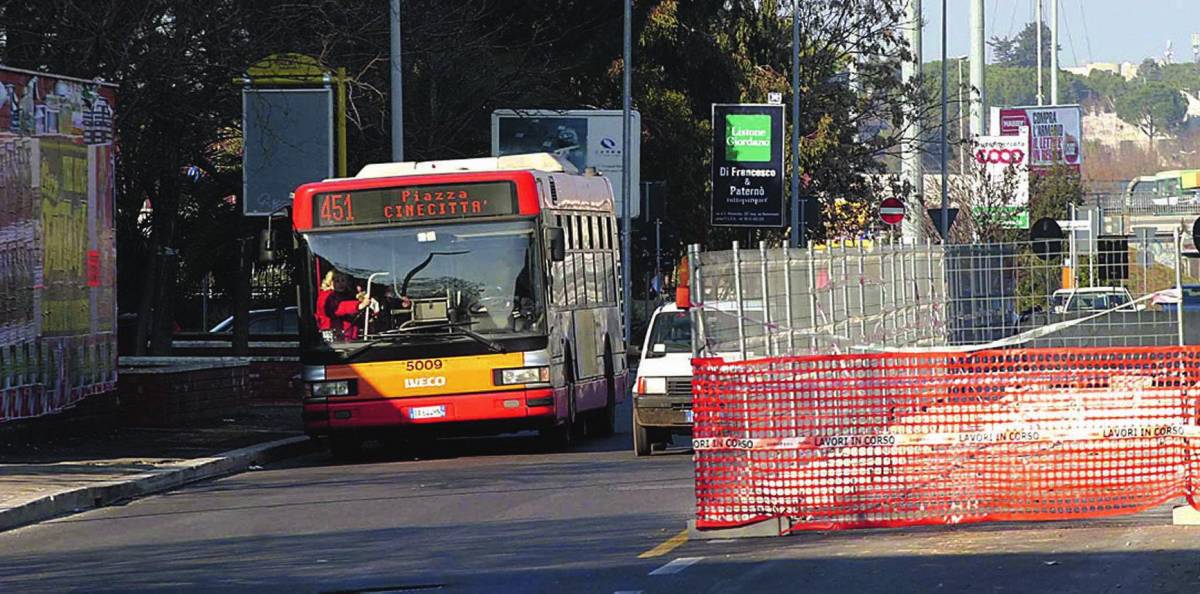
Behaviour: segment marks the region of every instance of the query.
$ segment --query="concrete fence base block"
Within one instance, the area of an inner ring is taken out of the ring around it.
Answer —
[[[790,524],[786,518],[775,518],[744,526],[731,528],[698,530],[696,524],[694,519],[688,520],[687,526],[689,540],[698,540],[727,539],[774,537],[782,536],[790,528]]]
[[[1172,524],[1179,526],[1200,526],[1200,512],[1189,505],[1183,505],[1172,508]]]

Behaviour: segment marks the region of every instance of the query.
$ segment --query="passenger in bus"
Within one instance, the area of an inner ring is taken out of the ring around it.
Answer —
[[[333,286],[332,291],[326,299],[324,306],[324,312],[331,322],[331,329],[338,334],[345,340],[357,340],[359,335],[359,324],[360,314],[372,305],[373,301],[361,288],[354,290],[352,279],[348,274],[340,271],[335,271],[332,282]]]
[[[316,307],[315,314],[318,330],[330,330],[332,327],[332,320],[326,313],[325,309],[327,301],[334,291],[334,270],[328,270],[321,281],[317,294]]]

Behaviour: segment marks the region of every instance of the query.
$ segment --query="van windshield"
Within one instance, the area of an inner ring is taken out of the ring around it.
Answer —
[[[679,311],[675,312],[661,312],[655,316],[649,333],[648,350],[644,355],[649,358],[659,357],[669,353],[690,353],[692,349],[691,338],[691,320],[688,312]]]

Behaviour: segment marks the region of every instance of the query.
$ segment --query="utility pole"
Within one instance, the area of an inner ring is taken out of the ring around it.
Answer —
[[[1043,56],[1042,49],[1043,45],[1042,34],[1042,17],[1043,13],[1042,0],[1036,0],[1036,61],[1037,83],[1037,102],[1038,106],[1044,105],[1043,82]]]
[[[790,243],[792,248],[798,248],[805,243],[806,217],[801,216],[801,211],[799,191],[799,156],[798,152],[799,136],[799,114],[800,102],[799,93],[800,89],[798,68],[799,62],[799,27],[798,12],[800,0],[793,0],[792,31],[792,108],[791,151],[791,224]]]
[[[971,121],[970,130],[973,137],[987,135],[987,100],[985,70],[986,58],[985,31],[985,19],[984,0],[973,0],[971,11],[970,76],[970,82],[972,87],[970,113]]]
[[[1051,0],[1051,51],[1051,92],[1050,105],[1058,105],[1059,99],[1058,85],[1059,79],[1059,71],[1058,32],[1059,0]]]
[[[965,103],[963,99],[965,85],[962,76],[962,71],[963,61],[968,58],[965,56],[956,57],[957,67],[957,88],[959,142],[959,152],[960,176],[965,176],[965,147],[967,136],[964,124],[963,109]]]
[[[948,37],[947,0],[942,0],[941,47],[941,122],[940,137],[941,161],[940,166],[941,184],[941,218],[939,226],[944,244],[949,242],[948,193],[948,145],[948,118],[947,107],[948,103],[947,64],[947,43]]]
[[[904,238],[914,241],[923,241],[925,237],[923,222],[925,215],[922,154],[919,147],[921,139],[921,123],[916,106],[907,106],[905,110],[907,114],[905,124],[907,129],[903,143],[902,176],[910,184],[913,194],[906,202],[906,213],[902,223],[902,233]],[[901,70],[902,80],[906,83],[912,83],[920,77],[922,65],[922,19],[921,0],[909,0],[907,7],[907,31],[912,60],[902,63]]]
[[[623,166],[622,181],[622,260],[624,340],[627,346],[631,339],[632,310],[631,303],[632,284],[631,279],[631,196],[632,192],[631,183],[631,89],[632,47],[631,42],[632,0],[624,0],[623,65],[623,128],[622,162]]]
[[[389,12],[390,33],[391,91],[391,111],[392,161],[397,162],[404,161],[403,114],[403,94],[401,48],[400,0],[391,0]]]

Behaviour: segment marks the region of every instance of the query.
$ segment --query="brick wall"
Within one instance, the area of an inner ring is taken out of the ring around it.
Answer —
[[[118,393],[126,424],[154,427],[182,426],[236,415],[248,405],[252,395],[251,369],[249,362],[243,359],[221,358],[147,358],[122,358],[118,384]]]

